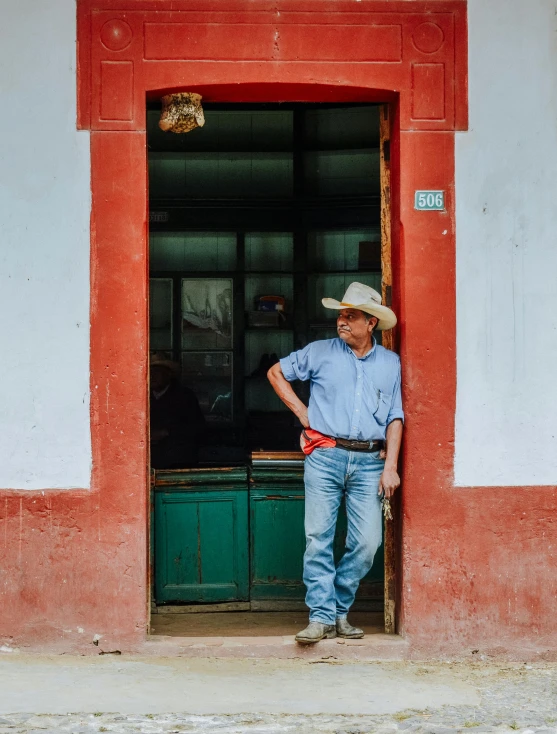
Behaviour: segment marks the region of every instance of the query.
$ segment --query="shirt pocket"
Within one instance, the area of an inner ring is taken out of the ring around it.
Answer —
[[[373,414],[375,419],[378,424],[383,425],[386,423],[390,411],[392,396],[381,391],[377,391],[376,395],[377,399],[377,408]]]

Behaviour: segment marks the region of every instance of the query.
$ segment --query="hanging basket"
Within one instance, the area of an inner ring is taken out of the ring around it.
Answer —
[[[203,127],[205,123],[205,119],[201,102],[202,96],[198,94],[185,92],[166,95],[162,97],[162,111],[159,123],[160,129],[166,132],[171,132],[179,134],[187,133],[198,127]]]

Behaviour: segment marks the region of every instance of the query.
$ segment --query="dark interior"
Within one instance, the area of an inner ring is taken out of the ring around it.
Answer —
[[[150,351],[170,358],[180,365],[182,383],[195,393],[206,421],[197,460],[202,467],[243,464],[253,451],[298,451],[300,424],[274,394],[266,378],[266,371],[275,360],[314,340],[336,337],[334,315],[320,306],[322,296],[340,297],[350,282],[356,279],[381,290],[379,146],[378,105],[291,104],[205,105],[205,126],[181,135],[161,131],[158,127],[160,107],[152,104],[148,111],[150,218]],[[307,386],[298,384],[295,389],[307,400]],[[184,466],[191,465],[191,457],[184,455]]]
[[[158,127],[160,108],[148,109],[150,240],[151,463],[154,469],[153,498],[154,597],[158,605],[214,605],[220,610],[277,611],[305,609],[302,558],[305,550],[303,458],[299,445],[300,423],[276,396],[265,374],[274,362],[311,341],[336,337],[335,314],[321,307],[322,296],[341,297],[350,282],[357,280],[381,290],[379,108],[372,105],[205,105],[205,125],[186,134],[163,133]],[[382,609],[383,550],[379,550],[372,569],[361,584],[356,602],[360,609]],[[337,560],[344,554],[347,527],[346,512],[340,509],[334,545]],[[158,359],[160,370],[173,370],[172,388],[155,384],[153,366]],[[165,434],[165,409],[182,431],[173,441]],[[309,397],[307,384],[294,384],[303,400]],[[162,447],[175,446],[172,456]]]

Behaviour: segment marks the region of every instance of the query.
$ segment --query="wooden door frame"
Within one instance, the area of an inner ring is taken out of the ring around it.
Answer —
[[[78,0],[78,128],[91,130],[91,425],[93,460],[92,485],[104,506],[131,518],[149,516],[147,355],[148,351],[148,208],[145,97],[160,96],[166,91],[198,91],[208,101],[237,102],[388,102],[391,106],[390,139],[392,280],[397,286],[391,297],[400,322],[397,334],[403,366],[403,389],[407,419],[405,435],[403,484],[418,490],[432,470],[452,473],[456,387],[454,168],[454,132],[467,129],[467,37],[465,0],[363,0],[356,5],[345,0],[281,0],[273,5],[263,0]],[[389,605],[398,594],[398,621],[404,617],[404,558],[400,551],[404,532],[404,495],[402,499],[398,543],[391,539],[389,558],[401,558],[396,581],[389,575]],[[414,189],[445,189],[446,210],[432,214],[413,210]],[[423,322],[444,313],[444,329],[436,334],[431,350],[424,350],[420,334]],[[145,522],[143,566],[148,566],[148,526]],[[145,617],[148,613],[149,582],[144,575]],[[431,441],[431,424],[444,442]],[[394,631],[394,606],[390,606],[389,630]],[[439,369],[444,353],[454,356]],[[424,292],[436,295],[435,301],[424,299]],[[436,405],[426,398],[435,393]]]
[[[379,132],[380,146],[380,183],[381,205],[381,257],[382,299],[384,304],[392,306],[392,291],[393,287],[392,268],[392,230],[391,223],[392,219],[391,202],[391,121],[395,116],[390,104],[383,104],[380,108],[380,128]],[[385,633],[394,634],[396,630],[396,555],[395,516],[398,520],[398,509],[393,498],[392,506],[397,508],[392,518],[383,517],[384,565],[384,617]],[[382,333],[382,347],[396,351],[395,328]]]

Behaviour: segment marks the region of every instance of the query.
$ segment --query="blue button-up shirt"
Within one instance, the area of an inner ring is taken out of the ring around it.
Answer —
[[[371,441],[385,439],[387,426],[395,419],[404,420],[401,396],[401,376],[400,359],[395,353],[376,344],[374,339],[372,350],[359,359],[341,338],[316,341],[280,360],[281,369],[285,379],[291,382],[297,379],[304,381],[310,380],[310,398],[308,412],[310,427],[327,435],[336,437]]]

